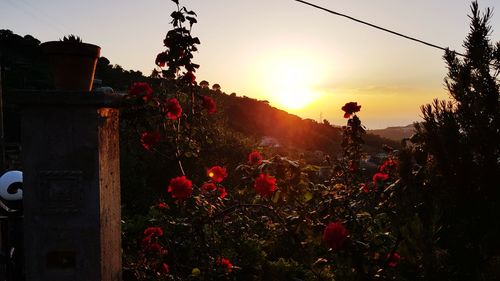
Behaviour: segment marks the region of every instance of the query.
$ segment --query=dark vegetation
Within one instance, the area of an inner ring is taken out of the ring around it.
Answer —
[[[492,280],[500,278],[500,241],[496,238],[500,236],[500,187],[499,183],[500,167],[500,96],[498,76],[500,72],[500,42],[493,45],[490,40],[491,28],[488,23],[492,15],[490,8],[482,15],[476,2],[472,3],[471,30],[464,43],[466,58],[461,58],[451,51],[447,51],[444,58],[448,66],[448,74],[445,80],[452,102],[438,101],[422,106],[424,121],[416,126],[417,133],[412,139],[416,146],[412,148],[415,162],[413,173],[409,170],[401,174],[405,187],[412,190],[420,186],[418,216],[426,226],[423,236],[426,247],[422,247],[425,273],[428,278],[445,280]]]
[[[114,89],[126,91],[136,82],[148,82],[153,88],[151,97],[128,94],[122,112],[121,137],[123,218],[124,280],[416,280],[500,280],[500,192],[498,176],[500,172],[500,43],[494,44],[490,41],[490,9],[481,14],[476,1],[471,6],[471,30],[464,43],[465,58],[447,50],[444,57],[448,67],[447,84],[451,101],[435,101],[422,107],[423,121],[415,125],[416,133],[397,149],[385,147],[387,159],[372,172],[359,167],[364,153],[376,153],[382,150],[383,139],[366,135],[359,117],[362,113],[355,103],[346,104],[347,125],[340,127],[299,118],[272,107],[264,101],[224,94],[219,87],[208,88],[208,83],[194,83],[195,64],[191,62],[191,53],[200,42],[183,25],[196,23],[195,13],[179,6],[179,1],[173,0],[177,8],[171,15],[173,28],[164,39],[166,51],[159,55],[158,65],[169,61],[168,69],[144,78],[140,72],[126,71],[102,58],[99,63],[97,76]],[[2,57],[14,75],[7,84],[7,91],[20,87],[51,88],[37,80],[28,70],[11,70],[19,66]],[[23,38],[3,30],[0,38],[13,37],[17,43],[26,39],[33,53],[39,43],[31,37]],[[327,162],[332,173],[321,179],[316,176],[326,154],[332,156]],[[170,98],[183,109],[183,113],[166,118],[172,109],[164,108]],[[262,136],[273,136],[282,146],[258,146]],[[215,101],[218,114],[213,114],[200,101],[208,98]],[[32,57],[31,64],[41,66],[43,62]],[[143,138],[158,133],[158,139]],[[21,74],[30,79],[19,79]]]
[[[320,151],[325,155],[336,157],[340,151],[341,127],[325,122],[320,123],[310,119],[304,119],[271,106],[267,102],[233,94],[229,95],[221,91],[220,87],[209,87],[202,89],[216,100],[218,107],[218,114],[217,119],[220,126],[224,126],[224,134],[228,134],[251,139],[255,142],[259,142],[262,137],[267,136],[275,138],[280,146],[279,153],[287,155],[291,153],[297,157],[302,153],[310,160],[316,164],[320,164],[325,159],[316,152]],[[6,119],[6,135],[11,142],[18,142],[18,120],[17,109],[8,103],[8,97],[14,90],[49,90],[53,89],[47,64],[44,60],[39,46],[41,42],[31,35],[21,36],[16,34],[9,30],[0,30],[0,46],[3,71],[3,89],[7,98]],[[161,82],[158,71],[153,70],[150,76],[144,76],[141,71],[125,70],[118,64],[112,64],[106,57],[102,57],[98,60],[95,77],[97,86],[109,86],[117,92],[127,92],[134,82],[145,81],[158,88]],[[369,134],[365,138],[365,153],[378,153],[384,143],[397,148],[400,143]],[[129,132],[122,132],[125,137]]]
[[[371,175],[357,169],[364,133],[357,114],[349,119],[341,134],[341,157],[335,160],[333,175],[325,182],[317,182],[310,176],[307,164],[285,158],[267,156],[260,166],[250,166],[242,156],[242,164],[235,170],[228,168],[229,174],[238,174],[234,180],[222,183],[230,190],[228,197],[214,201],[203,193],[203,178],[197,177],[196,170],[188,175],[194,179],[193,200],[178,202],[164,197],[168,211],[162,212],[159,207],[153,207],[149,215],[153,223],[145,224],[159,226],[163,229],[175,229],[162,244],[169,249],[205,253],[192,259],[185,255],[181,265],[177,265],[179,258],[169,254],[144,259],[144,264],[167,280],[185,279],[228,280],[499,280],[500,264],[500,193],[498,177],[500,173],[500,106],[498,76],[500,72],[500,42],[495,45],[490,42],[490,10],[480,13],[477,3],[472,3],[471,30],[464,43],[465,57],[460,57],[448,50],[444,56],[449,70],[446,80],[452,102],[438,101],[422,106],[423,122],[415,125],[416,134],[404,141],[402,149],[398,151],[387,148],[388,158],[373,175],[372,182],[367,182]],[[245,113],[246,122],[239,131],[275,131],[288,137],[284,142],[293,145],[308,145],[292,140],[292,136],[303,136],[300,130],[282,132],[279,125],[272,124],[279,112],[263,117],[268,123],[258,128],[252,126],[261,118],[250,113],[247,107],[240,107],[231,114]],[[270,199],[255,194],[251,187],[256,191],[263,172],[275,175],[277,190]],[[238,266],[229,270],[216,262],[221,255]],[[173,270],[167,274],[153,268],[159,262],[168,263]],[[266,113],[267,107],[264,103],[248,100],[249,106]],[[182,231],[176,228],[182,220],[186,231],[195,235],[181,238],[176,236]],[[132,267],[141,280],[153,275],[139,267]],[[179,213],[171,215],[172,209]],[[222,225],[217,223],[222,216]]]

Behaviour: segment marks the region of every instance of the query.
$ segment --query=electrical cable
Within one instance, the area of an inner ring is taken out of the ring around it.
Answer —
[[[67,24],[67,23],[56,22],[53,20],[55,16],[46,13],[45,11],[38,6],[34,5],[32,5],[25,0],[16,0],[20,2],[21,2],[27,7],[32,10],[36,14],[41,16],[45,19],[49,19],[50,24],[53,25],[64,34],[68,34],[72,33],[68,31],[73,30],[75,29],[73,28],[69,28]],[[42,4],[43,6],[42,2],[37,4]]]
[[[317,5],[306,1],[300,0],[294,0],[301,3],[327,12],[339,16],[344,17],[351,20],[371,27],[377,29],[387,32],[400,37],[420,43],[425,45],[445,51],[450,49],[449,48],[445,48],[425,41],[409,36],[403,34],[371,23],[340,13]],[[466,57],[466,55],[457,52],[452,50],[449,50],[452,52],[459,56]]]
[[[11,0],[7,0],[6,3],[10,4],[13,7],[19,10],[25,14],[33,19],[37,20],[39,22],[44,24],[48,27],[53,31],[59,34],[61,33],[65,33],[65,30],[59,26],[44,18],[39,16],[34,12],[31,9],[33,8],[26,3],[22,1]],[[26,7],[19,5],[19,3],[23,3]]]

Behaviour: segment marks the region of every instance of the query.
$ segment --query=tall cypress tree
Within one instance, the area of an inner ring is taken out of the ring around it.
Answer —
[[[439,231],[435,233],[432,257],[426,256],[436,262],[430,266],[433,270],[427,270],[428,280],[498,280],[500,264],[500,97],[499,89],[500,57],[500,42],[495,45],[491,42],[490,35],[491,29],[489,22],[493,12],[489,9],[481,13],[475,0],[471,6],[471,18],[470,32],[464,42],[465,56],[461,57],[452,51],[447,50],[444,57],[448,66],[448,73],[445,79],[451,101],[436,101],[422,107],[424,122],[416,125],[417,133],[413,140],[419,149],[421,165],[424,176],[417,180],[422,192],[432,196],[423,196],[423,207],[439,206],[433,210],[433,215],[428,214],[421,217],[429,222],[430,218],[438,217]]]

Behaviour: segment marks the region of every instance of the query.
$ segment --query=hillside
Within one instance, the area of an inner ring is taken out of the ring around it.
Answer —
[[[319,150],[334,155],[338,154],[340,150],[341,135],[342,131],[340,126],[333,126],[327,123],[320,123],[310,119],[304,119],[280,109],[270,106],[267,101],[261,101],[243,96],[242,98],[234,94],[229,95],[220,92],[215,96],[222,106],[223,114],[227,115],[229,127],[245,134],[259,137],[270,136],[276,138],[281,145],[302,150],[314,151]],[[367,134],[365,137],[365,151],[369,153],[375,153],[380,151],[383,144],[387,144],[393,146],[397,146],[396,142],[381,137],[373,134]],[[332,109],[342,114],[341,109]]]
[[[218,90],[205,89],[217,102],[220,118],[225,120],[227,127],[242,134],[256,138],[271,137],[276,139],[281,147],[307,151],[321,151],[333,155],[340,153],[341,130],[341,124],[334,126],[327,123],[319,123],[310,119],[304,119],[271,106],[266,102],[234,94],[228,95]],[[40,41],[29,35],[22,37],[8,30],[1,30],[0,35],[3,55],[2,59],[10,71],[5,75],[4,88],[7,93],[12,89],[52,89],[47,67],[42,58],[39,45]],[[158,79],[144,76],[140,71],[126,70],[116,64],[111,64],[107,58],[101,57],[98,62],[95,77],[101,81],[103,86],[110,86],[116,91],[125,92],[134,82],[145,81],[154,84],[159,83]],[[367,134],[365,138],[365,151],[369,153],[375,153],[380,151],[383,144],[397,145],[397,143],[372,134]],[[18,121],[15,112],[7,112],[7,136],[18,133],[15,127]],[[331,110],[342,114],[340,108],[332,108]],[[34,75],[30,69],[36,70],[36,75]],[[23,64],[17,63],[23,60]]]
[[[400,126],[390,127],[383,129],[371,130],[367,131],[372,134],[380,136],[389,139],[400,142],[402,139],[411,137],[415,132],[414,126],[415,125],[411,124],[406,126]]]

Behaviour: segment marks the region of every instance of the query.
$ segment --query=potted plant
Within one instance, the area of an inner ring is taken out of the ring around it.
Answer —
[[[90,91],[92,87],[96,64],[100,54],[100,47],[95,45],[84,43],[78,36],[70,35],[67,37],[65,36],[62,40],[46,42],[41,45],[44,52],[48,58],[48,62],[52,70],[55,86],[57,90],[68,91]]]

